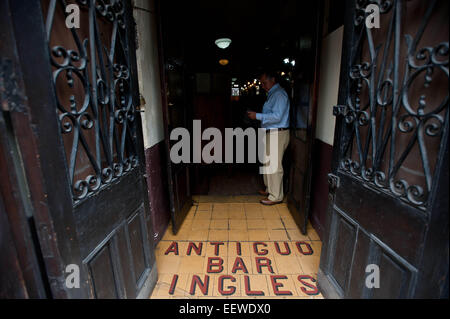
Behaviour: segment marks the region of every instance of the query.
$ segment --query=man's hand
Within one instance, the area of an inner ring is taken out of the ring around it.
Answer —
[[[247,115],[250,119],[255,120],[256,120],[256,112],[248,111],[247,110]]]

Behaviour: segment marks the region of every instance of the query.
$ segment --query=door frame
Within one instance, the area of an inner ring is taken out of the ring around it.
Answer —
[[[61,231],[66,224],[74,224],[73,216],[57,213],[71,209],[60,202],[71,202],[70,194],[66,192],[60,192],[59,196],[49,196],[49,191],[56,189],[66,184],[65,166],[67,165],[64,158],[53,156],[56,146],[58,154],[62,154],[62,144],[58,137],[51,133],[58,131],[54,102],[51,70],[47,67],[50,66],[48,49],[40,6],[32,1],[9,1],[11,18],[11,26],[14,31],[14,35],[16,46],[17,62],[21,69],[23,99],[20,110],[11,113],[19,150],[22,155],[22,161],[27,181],[36,229],[43,257],[46,267],[46,276],[50,286],[52,298],[83,298],[84,294],[78,294],[79,289],[71,291],[65,288],[64,264],[70,264],[71,254],[80,258],[75,231],[70,228],[66,234],[75,239],[66,247],[59,245],[63,241]],[[39,111],[30,106],[38,100],[42,103]],[[46,143],[38,138],[42,135],[50,136]],[[43,171],[49,172],[44,180]],[[48,63],[37,63],[37,61],[48,61]],[[69,200],[58,200],[62,197]],[[22,19],[26,15],[30,19]],[[29,52],[35,53],[30,57]]]
[[[13,24],[10,1],[0,1],[0,30],[2,41],[0,45],[0,113],[0,171],[3,178],[0,182],[0,214],[5,213],[6,218],[1,226],[3,236],[10,234],[11,244],[10,250],[17,253],[5,256],[3,261],[8,265],[14,258],[13,266],[5,272],[15,280],[14,291],[0,291],[0,294],[7,292],[6,298],[10,298],[12,292],[16,297],[25,298],[48,298],[51,294],[41,249],[38,242],[36,216],[33,215],[33,204],[39,203],[30,197],[30,187],[27,181],[27,173],[34,173],[37,167],[33,149],[35,142],[31,138],[34,132],[30,126],[29,107],[24,84]],[[24,160],[28,160],[31,165],[26,165]]]

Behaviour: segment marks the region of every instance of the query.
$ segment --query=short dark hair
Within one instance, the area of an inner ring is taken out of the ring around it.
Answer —
[[[260,77],[263,77],[261,76],[266,75],[266,77],[270,78],[275,80],[275,82],[278,82],[278,74],[275,70],[271,69],[265,69],[260,73]]]

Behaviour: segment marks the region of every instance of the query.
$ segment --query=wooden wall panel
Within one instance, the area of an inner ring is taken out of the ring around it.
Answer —
[[[331,272],[333,276],[343,291],[345,291],[348,283],[349,274],[350,274],[348,266],[351,262],[354,250],[354,245],[356,238],[356,227],[337,213],[336,218],[338,218],[337,225],[335,232],[335,241],[334,252],[331,253],[334,255],[334,260],[331,268]]]
[[[144,242],[144,239],[142,231],[142,224],[141,217],[143,213],[139,212],[131,218],[128,223],[128,228],[130,247],[133,263],[134,271],[136,278],[136,286],[144,273],[147,264],[146,259],[143,242]]]
[[[96,298],[105,299],[118,298],[119,294],[116,287],[116,280],[114,275],[113,266],[111,259],[111,253],[109,244],[107,244],[87,263],[90,270],[91,280],[92,280],[95,296]]]

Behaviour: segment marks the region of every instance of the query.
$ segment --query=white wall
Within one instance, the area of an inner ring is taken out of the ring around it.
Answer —
[[[156,13],[154,7],[154,0],[134,0],[134,16],[137,26],[138,39],[137,62],[140,94],[144,97],[146,103],[145,108],[145,113],[142,114],[142,121],[145,150],[158,143],[164,139],[164,133],[160,77],[157,37],[156,20]]]
[[[322,41],[322,48],[320,64],[320,71],[318,101],[317,119],[316,134],[316,138],[330,145],[333,145],[335,124],[335,118],[332,113],[333,106],[337,105],[341,59],[343,32],[343,26],[340,27],[325,37]]]

